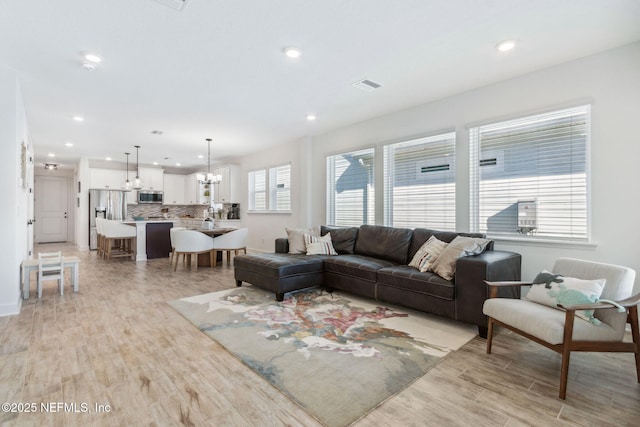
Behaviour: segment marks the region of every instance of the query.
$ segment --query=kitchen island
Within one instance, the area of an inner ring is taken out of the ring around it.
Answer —
[[[121,222],[136,227],[136,261],[144,261],[148,259],[169,257],[171,252],[170,235],[170,229],[174,227],[183,227],[194,230],[201,231],[211,236],[223,234],[234,229],[233,227],[216,227],[213,229],[204,229],[202,220],[194,218],[169,218],[163,219],[150,218],[142,220],[126,220]]]

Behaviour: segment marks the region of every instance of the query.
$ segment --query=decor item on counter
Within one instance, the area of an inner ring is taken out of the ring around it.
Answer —
[[[138,145],[135,145],[136,151],[136,176],[133,182],[132,187],[134,189],[138,190],[143,188],[143,182],[139,176],[139,148],[142,148]]]
[[[142,216],[133,216],[133,219],[136,221],[140,221],[144,220],[144,217]]]
[[[130,153],[127,152],[123,154],[127,155],[126,156],[126,180],[122,185],[121,187],[124,191],[128,192],[132,190],[133,188],[133,183],[129,180],[128,175],[129,168],[128,163],[128,161]]]
[[[168,303],[196,327],[220,344],[326,426],[344,426],[349,425],[424,375],[451,352],[460,348],[475,336],[474,327],[427,314],[399,308],[336,291],[329,295],[317,288],[290,293],[281,304],[274,301],[271,293],[252,286],[247,286],[173,301]]]

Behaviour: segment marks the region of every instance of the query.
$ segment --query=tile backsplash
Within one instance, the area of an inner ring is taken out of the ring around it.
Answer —
[[[185,205],[170,205],[148,204],[129,204],[127,207],[127,217],[140,216],[147,218],[150,217],[162,217],[163,213],[162,209],[168,209],[167,216],[171,218],[190,216],[196,218],[203,218],[203,212],[207,209],[205,206]],[[239,208],[232,210],[232,204],[228,203],[214,205],[214,212],[220,211],[220,214],[215,216],[218,219],[227,219],[230,212],[234,212],[238,217],[233,219],[239,219]],[[235,207],[239,204],[233,204]]]

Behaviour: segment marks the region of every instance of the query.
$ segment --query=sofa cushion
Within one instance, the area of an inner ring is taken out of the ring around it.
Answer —
[[[408,252],[413,233],[412,229],[385,227],[387,226],[367,225],[362,225],[359,229],[355,246],[354,253],[357,254],[394,262],[400,264],[408,264]]]
[[[455,296],[455,288],[454,284],[431,272],[421,272],[409,266],[396,266],[379,269],[377,273],[378,283],[412,291],[430,295],[447,300],[454,300]],[[412,298],[408,294],[406,298]]]
[[[313,273],[321,273],[323,270],[323,261],[327,256],[315,255],[310,256],[302,254],[261,253],[259,254],[245,254],[234,257],[234,269],[241,269],[250,270],[255,273],[274,278],[279,278],[296,275],[301,275]]]
[[[321,226],[320,235],[323,236],[330,232],[333,246],[338,254],[353,254],[356,240],[358,233],[358,227],[344,227],[326,226]]]
[[[325,272],[331,272],[343,275],[352,276],[375,282],[377,277],[376,272],[382,268],[395,266],[395,263],[388,261],[356,254],[347,254],[334,257],[326,257],[324,261],[324,268]]]

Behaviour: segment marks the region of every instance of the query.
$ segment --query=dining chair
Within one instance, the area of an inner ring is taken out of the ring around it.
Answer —
[[[632,295],[636,271],[622,266],[568,258],[556,259],[551,272],[545,272],[548,283],[540,284],[517,282],[486,282],[490,290],[489,298],[484,302],[483,313],[488,316],[487,353],[491,354],[494,326],[499,325],[561,354],[561,367],[559,393],[559,399],[566,399],[570,354],[575,351],[596,352],[634,352],[637,380],[640,384],[640,335],[638,321],[638,305],[640,301],[640,294]],[[524,299],[496,298],[499,287],[533,285]],[[624,341],[626,323],[630,323],[632,342]]]
[[[175,254],[175,252],[174,233],[179,230],[183,230],[187,228],[183,227],[172,227],[170,230],[170,238],[171,248],[170,261],[170,265],[172,265]]]
[[[178,262],[181,254],[185,261],[189,256],[189,265],[195,258],[195,269],[197,272],[198,266],[198,255],[200,254],[209,253],[212,268],[214,264],[213,240],[211,237],[198,231],[183,229],[177,230],[173,233],[173,239],[175,247],[175,253],[173,261],[173,271],[176,271]]]
[[[230,265],[230,254],[232,250],[234,252],[234,256],[238,254],[238,252],[242,250],[245,254],[247,253],[246,246],[248,235],[248,228],[241,228],[218,236],[213,239],[213,247],[214,251],[213,262],[213,267],[217,266],[217,251],[226,252],[227,256],[227,265]]]
[[[64,287],[64,259],[60,250],[56,252],[52,252],[38,253],[38,273],[37,288],[38,298],[41,298],[42,294],[42,282],[46,280],[57,280],[59,288],[60,294],[63,295]]]

